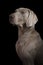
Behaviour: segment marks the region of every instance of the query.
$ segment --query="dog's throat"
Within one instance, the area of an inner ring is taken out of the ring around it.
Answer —
[[[35,28],[29,27],[30,28],[25,27],[21,28],[22,27],[18,27],[18,38],[19,38],[23,35],[24,35],[25,32],[29,31],[29,32]]]
[[[20,27],[18,27],[18,38],[20,38],[23,34],[24,30]]]

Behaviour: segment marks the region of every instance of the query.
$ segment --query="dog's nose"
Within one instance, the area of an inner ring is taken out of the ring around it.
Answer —
[[[13,18],[10,14],[9,19],[10,24],[11,23],[13,19]]]
[[[9,16],[9,18],[11,21],[13,17],[11,16]]]

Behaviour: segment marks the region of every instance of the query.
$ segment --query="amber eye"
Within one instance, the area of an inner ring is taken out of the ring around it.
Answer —
[[[21,14],[24,14],[24,11],[21,11]]]

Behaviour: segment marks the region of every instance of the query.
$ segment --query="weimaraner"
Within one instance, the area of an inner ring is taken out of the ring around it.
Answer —
[[[23,65],[43,65],[43,41],[40,36],[39,34],[35,29],[35,24],[37,23],[38,19],[35,13],[31,10],[27,8],[19,8],[15,10],[15,12],[10,15],[9,16],[9,20],[11,24],[19,26],[18,27],[18,41],[17,41],[15,46],[16,50],[17,53],[19,57],[23,63]],[[36,63],[35,64],[35,62],[36,62]]]

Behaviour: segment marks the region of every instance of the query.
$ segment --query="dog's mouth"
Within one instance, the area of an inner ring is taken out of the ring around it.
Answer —
[[[9,22],[15,26],[22,28],[23,26],[23,24],[19,24],[15,22],[14,21],[13,19],[9,19]]]

